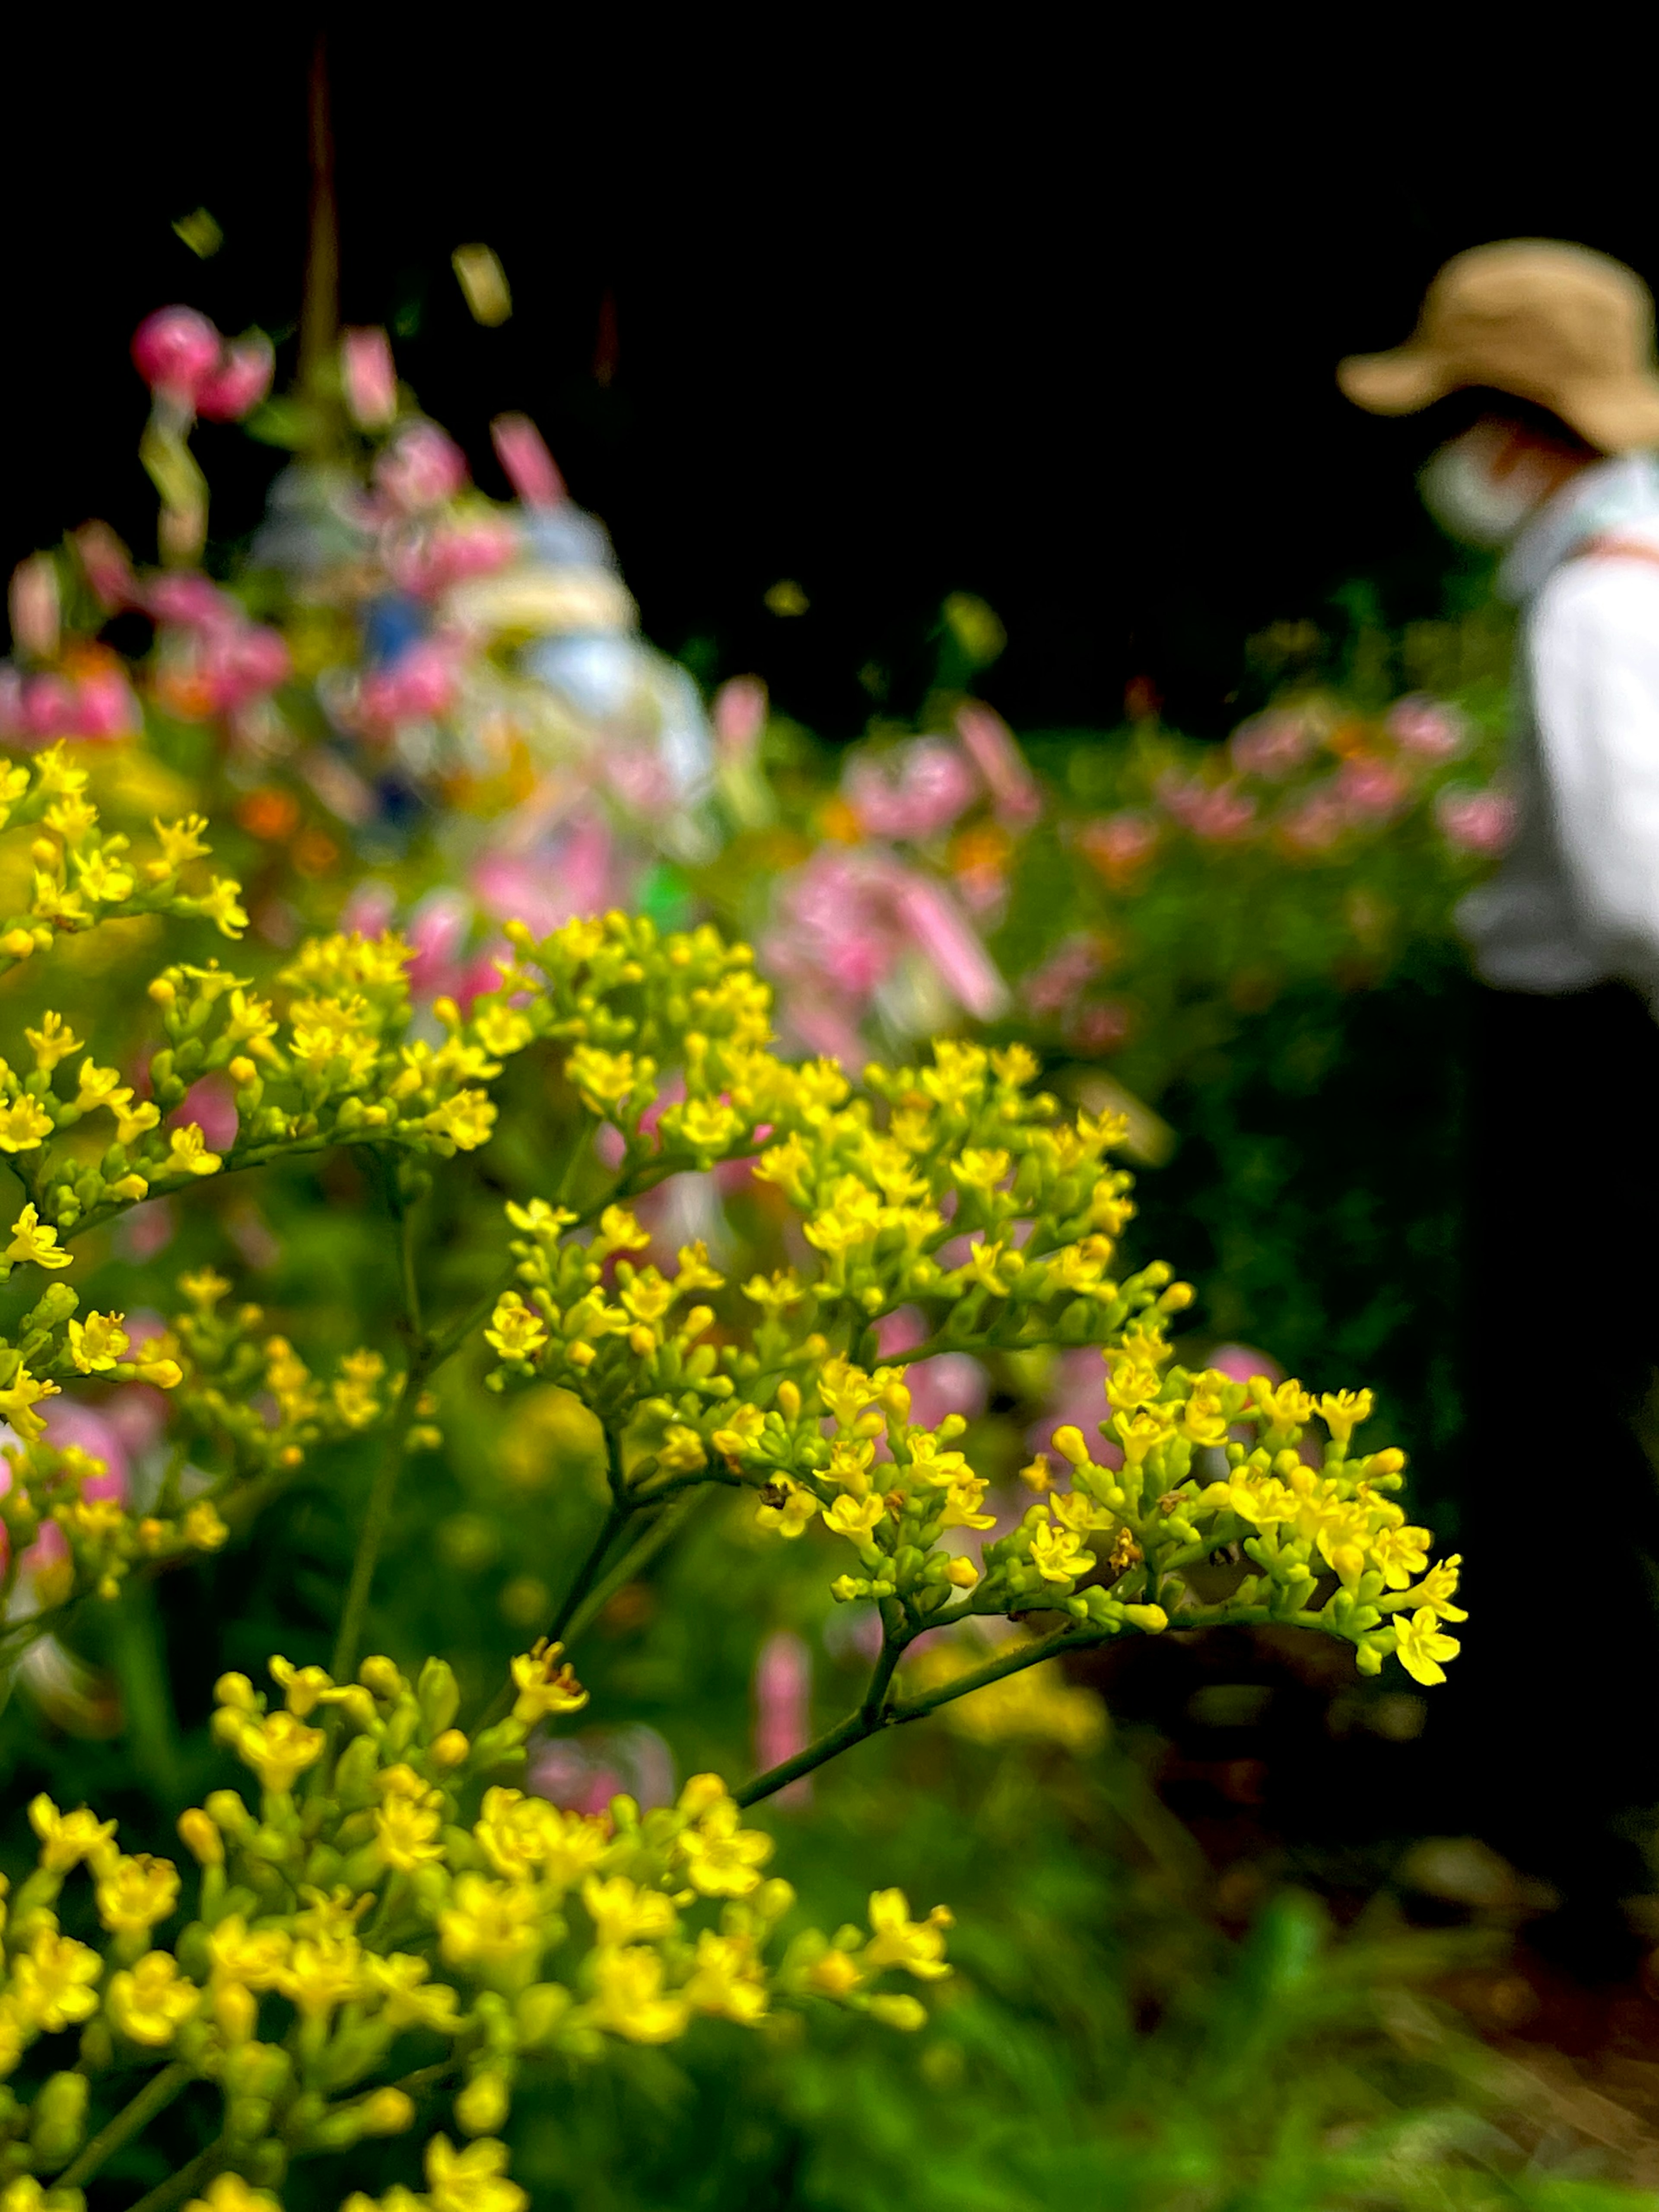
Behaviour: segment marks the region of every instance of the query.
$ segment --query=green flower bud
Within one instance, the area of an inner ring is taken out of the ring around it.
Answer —
[[[90,2087],[85,2075],[78,2072],[59,2072],[50,2076],[33,2099],[31,2114],[30,2142],[40,2160],[49,2166],[59,2166],[70,2159],[82,2141]]]
[[[459,1706],[459,1690],[453,1668],[446,1662],[434,1657],[427,1660],[417,1680],[416,1696],[429,1738],[441,1734],[453,1724]]]

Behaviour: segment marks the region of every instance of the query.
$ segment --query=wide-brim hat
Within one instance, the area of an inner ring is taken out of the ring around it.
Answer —
[[[1390,416],[1414,413],[1458,390],[1485,386],[1547,408],[1597,449],[1610,454],[1659,445],[1659,362],[1655,362],[1654,302],[1646,285],[1625,264],[1585,247],[1557,241],[1521,240],[1472,248],[1449,261],[1431,283],[1414,334],[1404,345],[1385,353],[1350,356],[1338,366],[1338,381],[1346,396],[1370,411]]]

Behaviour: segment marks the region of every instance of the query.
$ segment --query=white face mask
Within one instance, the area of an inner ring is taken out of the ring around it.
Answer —
[[[1540,459],[1524,454],[1500,477],[1493,466],[1510,442],[1504,433],[1483,423],[1443,447],[1431,457],[1419,475],[1418,489],[1431,516],[1451,537],[1479,547],[1492,549],[1508,544],[1554,489],[1556,477]]]

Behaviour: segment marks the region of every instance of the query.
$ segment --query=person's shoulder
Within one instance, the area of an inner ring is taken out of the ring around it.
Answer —
[[[1659,518],[1629,526],[1566,558],[1550,575],[1532,602],[1531,620],[1534,629],[1594,639],[1600,635],[1625,635],[1633,625],[1651,638],[1659,622]]]

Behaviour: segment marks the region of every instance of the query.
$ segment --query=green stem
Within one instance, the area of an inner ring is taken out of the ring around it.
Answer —
[[[222,2136],[169,2178],[158,2185],[131,2208],[131,2212],[166,2212],[227,2165],[232,2154],[229,2144]]]
[[[153,2077],[143,2090],[88,2142],[74,2162],[57,2177],[57,2188],[78,2187],[96,2173],[110,2156],[143,2130],[179,2094],[193,2077],[191,2067],[183,2062],[176,2062]]]
[[[331,1663],[331,1672],[337,1681],[349,1680],[356,1667],[375,1568],[390,1521],[409,1428],[413,1421],[415,1404],[424,1388],[425,1377],[419,1360],[410,1370],[396,1413],[386,1439],[386,1448],[368,1500],[356,1550],[349,1583]]]
[[[629,1583],[675,1535],[707,1492],[702,1487],[685,1491],[665,1507],[637,1540],[551,1632],[556,1639],[572,1644],[618,1589]]]

